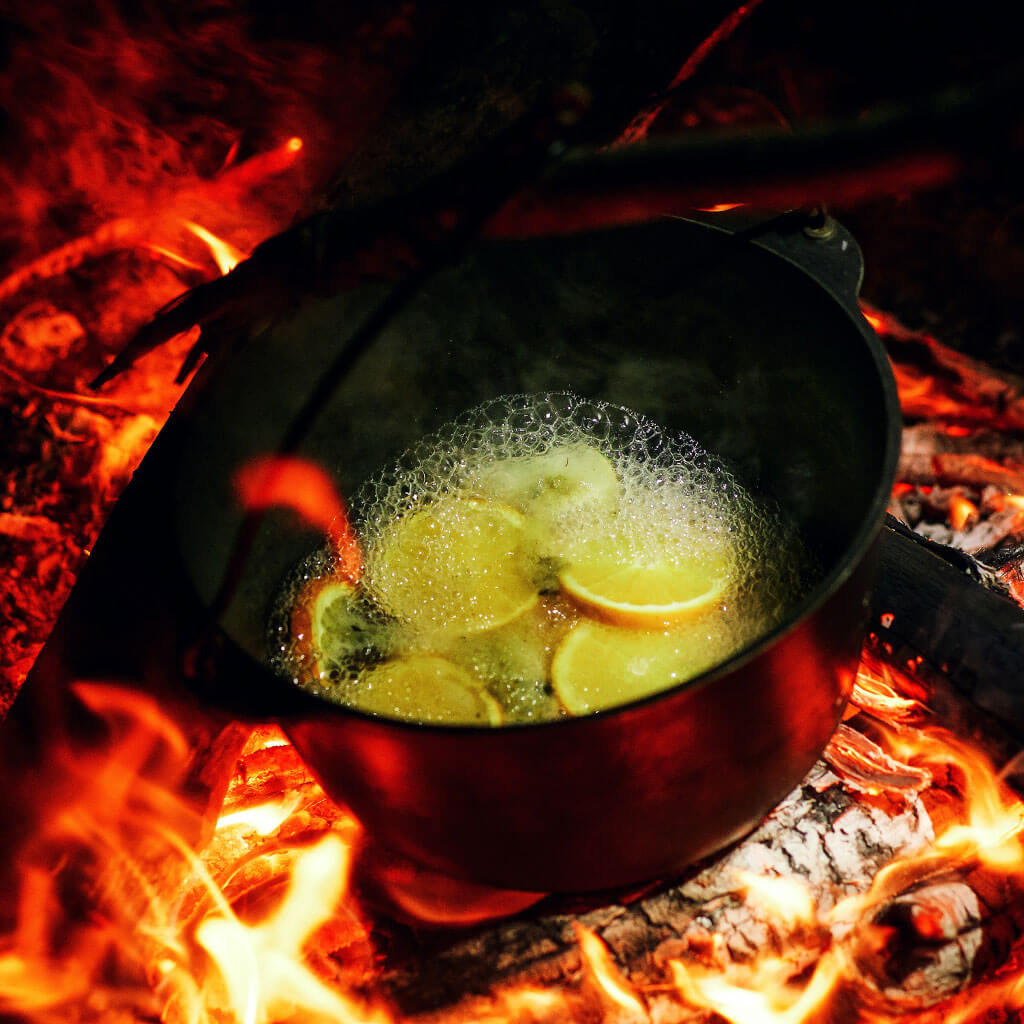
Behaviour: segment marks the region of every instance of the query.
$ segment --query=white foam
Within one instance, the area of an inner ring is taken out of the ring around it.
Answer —
[[[527,618],[477,636],[443,636],[406,621],[402,626],[402,648],[442,653],[467,669],[503,703],[508,719],[528,721],[558,713],[546,675],[554,649],[579,615],[569,601],[557,595],[556,572],[597,536],[605,538],[633,560],[652,564],[705,558],[727,567],[728,581],[715,608],[698,625],[719,662],[779,622],[800,594],[809,564],[796,537],[774,510],[751,496],[724,465],[687,435],[669,433],[636,412],[566,393],[505,396],[471,410],[437,432],[423,438],[385,470],[363,483],[350,504],[366,554],[366,598],[385,617],[394,612],[390,596],[403,582],[390,573],[385,588],[377,584],[373,552],[396,520],[450,497],[479,496],[515,507],[527,520],[520,558],[538,588],[549,592]],[[408,566],[413,575],[434,558],[443,558],[443,536],[423,547],[421,564]],[[343,673],[332,685],[340,700],[355,681]],[[408,580],[426,604],[444,595]],[[324,679],[313,684],[333,692]],[[428,606],[422,619],[432,621]]]

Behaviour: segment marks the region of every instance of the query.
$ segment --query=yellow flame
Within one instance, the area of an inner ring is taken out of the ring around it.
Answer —
[[[217,830],[241,825],[261,836],[270,835],[284,823],[298,807],[302,800],[301,794],[296,793],[277,801],[273,801],[252,807],[240,809],[220,816],[217,822]]]
[[[959,494],[952,494],[950,498],[949,512],[951,525],[957,530],[963,530],[970,519],[978,514],[978,509],[971,501]]]
[[[245,925],[233,914],[210,914],[196,929],[196,940],[212,957],[224,985],[228,1010],[240,1024],[265,1024],[284,1019],[304,1019],[304,1015],[321,1017],[344,1024],[367,1024],[389,1020],[383,1010],[364,1006],[336,990],[317,977],[304,961],[303,948],[316,929],[330,920],[345,892],[350,860],[350,849],[335,835],[330,833],[301,855],[294,866],[287,892],[278,910],[260,925]]]
[[[828,953],[820,959],[809,983],[803,986],[792,984],[793,965],[781,957],[769,956],[760,958],[753,966],[734,965],[732,981],[726,973],[695,967],[673,959],[669,964],[674,984],[682,1000],[691,1007],[709,1009],[735,1024],[801,1024],[827,999],[841,973],[836,959]]]
[[[626,1010],[646,1018],[646,1011],[619,970],[606,946],[596,934],[575,920],[573,924],[580,947],[584,963],[605,994],[616,1004]]]
[[[862,314],[876,332],[884,330],[887,326],[885,320],[879,315],[866,309],[862,308]]]
[[[736,874],[750,902],[768,912],[775,920],[791,929],[814,924],[816,920],[816,907],[810,891],[804,882],[796,878],[770,877],[739,869]]]
[[[227,274],[245,258],[245,254],[225,240],[220,238],[197,223],[187,220],[182,220],[183,225],[207,245],[213,258],[222,274]]]

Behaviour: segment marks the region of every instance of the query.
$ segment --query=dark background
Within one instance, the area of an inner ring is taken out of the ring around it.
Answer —
[[[508,124],[568,86],[582,89],[591,116],[577,140],[605,144],[672,76],[732,5],[556,0],[500,4],[380,2],[290,4],[201,0],[173,4],[109,2],[81,7],[44,1],[0,6],[0,265],[110,216],[119,185],[146,179],[154,165],[211,174],[232,144],[243,158],[293,130],[307,137],[310,157],[300,193],[280,198],[297,212],[402,191],[437,170],[470,155]],[[797,0],[764,0],[683,86],[656,125],[655,133],[755,132],[764,127],[853,118],[952,86],[966,87],[1017,61],[1018,43],[998,5],[823,4]],[[867,257],[866,298],[1004,368],[1023,366],[1020,274],[1023,269],[1019,159],[1004,160],[985,159],[951,187],[927,194],[892,193],[837,212],[859,238]],[[90,145],[101,151],[92,181],[68,170]]]

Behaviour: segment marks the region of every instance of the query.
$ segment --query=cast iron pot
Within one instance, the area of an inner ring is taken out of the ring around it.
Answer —
[[[329,468],[346,495],[420,437],[487,399],[514,393],[568,391],[634,409],[670,430],[686,431],[731,465],[749,489],[777,500],[825,567],[824,577],[781,626],[713,671],[647,699],[580,719],[502,728],[422,726],[369,717],[298,690],[267,667],[266,621],[281,582],[322,539],[287,511],[272,511],[259,526],[219,627],[210,632],[211,609],[244,520],[231,486],[238,466],[276,448],[322,371],[390,292],[384,284],[311,303],[240,350],[208,365],[130,488],[137,492],[114,517],[167,550],[122,600],[122,618],[159,591],[170,596],[166,618],[175,633],[139,627],[141,661],[201,693],[204,702],[279,721],[329,794],[348,804],[379,845],[456,877],[522,890],[592,890],[665,876],[742,836],[803,777],[830,738],[849,693],[865,626],[878,537],[898,453],[899,411],[885,353],[856,306],[862,264],[855,244],[842,227],[810,234],[783,221],[741,233],[681,219],[564,238],[483,243],[428,281],[360,354],[307,437],[301,451]]]

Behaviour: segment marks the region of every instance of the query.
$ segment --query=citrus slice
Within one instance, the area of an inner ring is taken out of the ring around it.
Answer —
[[[685,623],[711,609],[721,596],[728,580],[728,568],[723,557],[673,557],[668,554],[652,564],[620,553],[612,542],[591,548],[558,574],[560,587],[587,615],[615,625],[638,629],[656,629]]]
[[[725,652],[721,646],[695,629],[650,632],[619,628],[583,619],[575,626],[556,651],[552,664],[552,682],[556,696],[569,713],[577,715],[587,714],[642,698],[685,681],[708,668],[722,658]]]
[[[614,468],[608,459],[596,448],[581,442],[558,445],[541,455],[513,457],[492,462],[478,473],[477,484],[486,496],[527,514],[554,518],[585,505],[612,507],[618,499],[619,485]]]
[[[384,626],[370,618],[360,588],[346,579],[336,576],[316,577],[306,585],[292,608],[291,626],[295,652],[314,676],[322,676],[348,659],[374,650],[386,639]]]
[[[390,661],[362,673],[346,694],[345,702],[361,711],[380,716],[422,723],[438,723],[472,725],[501,725],[502,717],[500,706],[467,672],[445,658],[425,654],[408,656]]]
[[[574,608],[559,595],[543,595],[534,607],[501,628],[456,638],[442,653],[481,681],[502,707],[505,723],[530,722],[557,717],[559,709],[549,684],[551,661],[554,651],[578,616]]]
[[[427,505],[389,524],[368,557],[370,583],[386,609],[399,618],[423,630],[462,634],[491,629],[511,621],[537,603],[538,591],[522,571],[516,556],[523,530],[523,516],[508,507],[472,499],[450,497]]]

